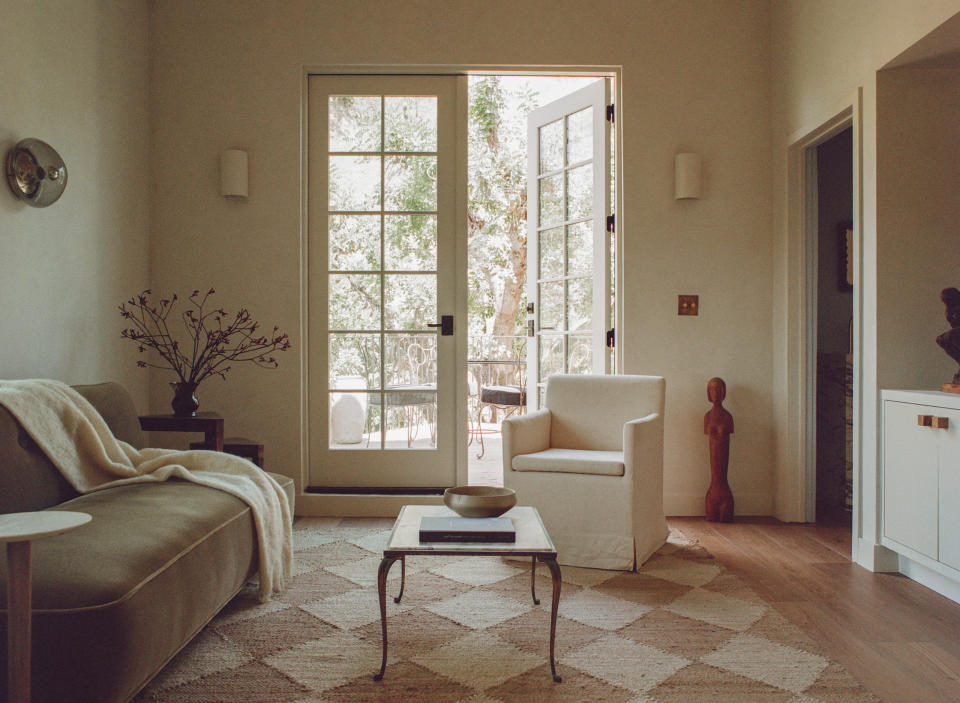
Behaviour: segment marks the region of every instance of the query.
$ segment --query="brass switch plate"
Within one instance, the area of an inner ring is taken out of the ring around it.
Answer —
[[[678,295],[678,315],[698,315],[699,308],[698,295]]]

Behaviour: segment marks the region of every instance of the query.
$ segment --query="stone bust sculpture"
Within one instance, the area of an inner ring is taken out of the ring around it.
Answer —
[[[952,287],[941,290],[940,298],[946,307],[945,312],[946,318],[952,329],[943,333],[936,338],[937,344],[960,366],[960,290]],[[960,384],[960,368],[952,380],[952,384]]]

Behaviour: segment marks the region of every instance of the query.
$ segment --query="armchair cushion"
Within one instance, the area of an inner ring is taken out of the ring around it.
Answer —
[[[512,468],[517,471],[535,471],[615,476],[623,476],[625,471],[623,453],[616,451],[598,451],[552,448],[542,451],[520,455],[513,457]]]

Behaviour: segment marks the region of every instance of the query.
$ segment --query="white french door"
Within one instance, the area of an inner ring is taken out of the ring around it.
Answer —
[[[456,483],[458,394],[455,352],[465,333],[465,323],[453,324],[457,276],[455,239],[458,177],[456,159],[458,136],[457,76],[319,75],[309,76],[308,130],[309,210],[308,273],[310,486],[333,492],[381,492],[444,488]]]
[[[528,116],[527,212],[527,264],[528,335],[534,336],[527,344],[528,406],[534,408],[540,407],[547,376],[558,373],[608,373],[611,369],[606,339],[611,317],[611,247],[606,225],[611,203],[610,166],[610,126],[605,114],[609,101],[609,82],[602,79],[536,110]]]

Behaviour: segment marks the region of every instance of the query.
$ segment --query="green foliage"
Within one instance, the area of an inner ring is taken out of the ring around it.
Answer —
[[[403,152],[383,156],[383,212],[400,214],[383,214],[383,242],[381,247],[380,157],[355,155],[359,152],[379,152],[383,133],[388,152],[435,151],[437,135],[430,105],[417,98],[399,100],[362,97],[336,97],[330,101],[330,209],[370,213],[330,215],[327,241],[330,271],[328,307],[330,387],[372,389],[381,386],[381,365],[385,385],[435,382],[435,371],[414,358],[434,355],[427,335],[394,335],[383,350],[379,334],[356,333],[363,330],[416,330],[437,319],[435,277],[404,272],[437,270],[437,222],[435,214],[410,214],[437,209],[437,157]],[[498,348],[479,351],[488,358],[501,353],[513,359],[518,352],[513,346],[525,323],[526,225],[526,114],[536,107],[536,97],[526,84],[487,77],[471,79],[468,133],[469,164],[468,193],[468,313],[471,338],[497,339]],[[379,426],[381,415],[378,408],[369,407],[369,430]],[[381,295],[385,320],[380,318]],[[386,408],[387,418],[397,410]]]
[[[535,96],[529,88],[521,86],[508,87],[499,77],[472,78],[470,84],[469,129],[468,306],[471,335],[493,334],[499,336],[522,334],[525,318],[526,227],[526,114],[535,107]]]

